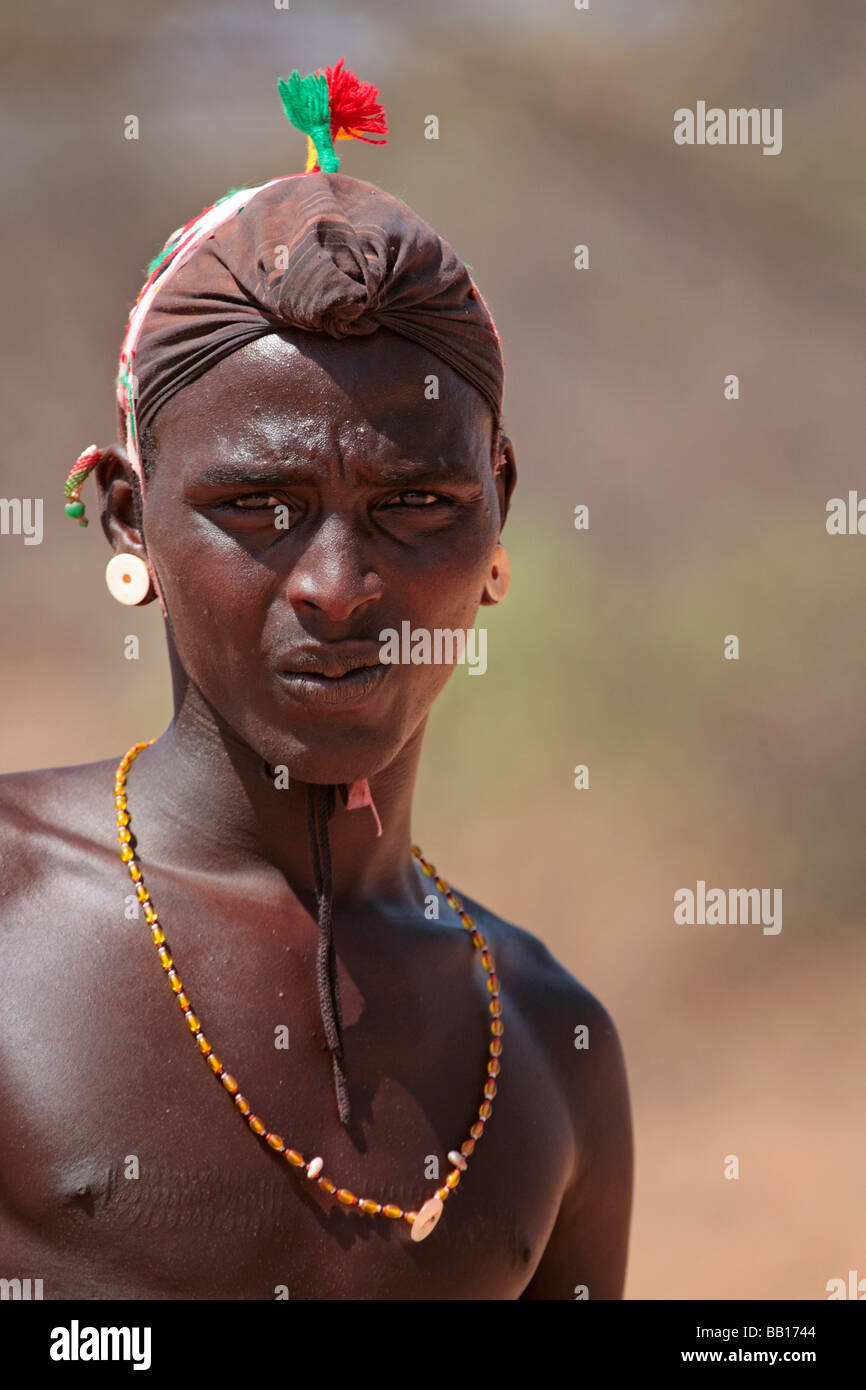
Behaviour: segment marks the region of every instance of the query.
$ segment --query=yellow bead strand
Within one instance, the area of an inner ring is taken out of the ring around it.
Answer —
[[[320,1155],[308,1160],[265,1125],[214,1052],[185,991],[131,845],[132,837],[126,790],[126,777],[133,760],[156,739],[135,743],[118,763],[114,785],[114,803],[121,858],[129,871],[163,969],[201,1055],[229,1095],[252,1131],[292,1166],[302,1170],[326,1194],[348,1207],[356,1207],[363,1212],[409,1223],[413,1240],[423,1240],[434,1228],[450,1195],[455,1191],[490,1118],[499,1074],[503,1027],[501,1019],[500,987],[490,946],[457,895],[415,845],[410,850],[425,875],[431,878],[470,936],[473,946],[479,951],[487,976],[491,1037],[482,1102],[478,1109],[477,1118],[459,1149],[447,1152],[451,1168],[443,1184],[415,1210],[406,1211],[391,1202],[380,1203],[368,1197],[357,1197],[350,1189],[339,1187],[322,1172],[323,1161]]]

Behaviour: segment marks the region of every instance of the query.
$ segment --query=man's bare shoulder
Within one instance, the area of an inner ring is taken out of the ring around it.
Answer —
[[[455,888],[470,914],[491,943],[504,990],[508,989],[517,1003],[528,1007],[537,1012],[540,1020],[562,1015],[569,1019],[575,1014],[575,1026],[591,1017],[594,1022],[599,1023],[610,1020],[602,1004],[555,956],[548,946],[530,931],[499,916]],[[574,1048],[574,1027],[571,1028],[569,1045]]]
[[[108,759],[99,762],[0,774],[0,907],[9,905],[10,894],[31,889],[66,859],[71,851],[91,851],[105,840],[105,807],[109,806],[116,760]]]
[[[21,825],[33,829],[43,826],[47,832],[71,829],[98,796],[105,805],[106,798],[111,795],[117,759],[110,758],[91,763],[36,769],[0,774],[0,822],[5,826]]]

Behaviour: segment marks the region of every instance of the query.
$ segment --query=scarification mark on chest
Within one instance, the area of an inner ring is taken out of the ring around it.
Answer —
[[[87,1165],[66,1174],[63,1186],[66,1208],[86,1217],[106,1219],[117,1228],[174,1230],[183,1228],[266,1237],[285,1233],[297,1219],[299,1194],[291,1182],[222,1170],[211,1165],[203,1168],[167,1167],[152,1163],[142,1164],[139,1178],[126,1177],[123,1162]],[[524,1267],[531,1257],[531,1243],[514,1213],[477,1212],[458,1200],[449,1216],[462,1245],[472,1247],[513,1267]]]
[[[68,1207],[83,1214],[111,1219],[112,1224],[123,1227],[176,1229],[185,1227],[264,1236],[284,1229],[298,1194],[274,1178],[228,1172],[214,1168],[170,1168],[152,1164],[142,1164],[139,1177],[126,1177],[122,1162],[102,1166],[85,1181],[79,1175],[66,1194]]]
[[[454,1212],[455,1220],[460,1220],[460,1245],[483,1247],[490,1253],[506,1259],[512,1267],[523,1267],[531,1258],[531,1249],[529,1239],[513,1215],[505,1216],[499,1222],[493,1216],[467,1212]]]

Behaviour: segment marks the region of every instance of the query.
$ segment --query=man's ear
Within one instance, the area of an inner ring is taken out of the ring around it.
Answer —
[[[147,555],[143,537],[138,480],[123,446],[118,443],[104,449],[93,473],[99,507],[101,526],[115,553],[134,553],[147,564]]]
[[[500,536],[497,546],[502,547],[501,532],[507,518],[511,499],[517,480],[516,460],[511,440],[504,432],[500,432],[497,455],[494,464],[494,478],[500,509]],[[486,584],[480,599],[480,604],[486,606],[500,602],[507,591],[510,568],[507,553],[502,553],[503,549],[494,553],[494,563],[500,572],[504,569],[504,574],[499,573],[492,592]]]
[[[494,462],[494,476],[500,508],[500,530],[504,525],[509,511],[511,498],[517,481],[517,468],[513,446],[509,437],[503,431],[500,435],[497,457]]]

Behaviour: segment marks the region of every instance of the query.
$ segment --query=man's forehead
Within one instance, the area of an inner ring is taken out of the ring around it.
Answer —
[[[269,333],[244,345],[199,378],[207,395],[224,391],[227,385],[269,396],[275,391],[300,382],[307,392],[332,382],[337,391],[354,399],[362,395],[408,404],[424,400],[467,401],[477,405],[481,417],[489,408],[472,385],[444,361],[419,344],[382,328],[369,335],[334,338],[324,334],[292,330]]]
[[[492,415],[486,403],[469,383],[418,345],[383,331],[361,339],[331,339],[322,335],[273,333],[247,344],[173,396],[154,418],[153,430],[159,449],[179,447],[190,461],[216,456],[278,458],[288,453],[313,458],[338,451],[346,455],[364,453],[391,460],[473,455],[490,456]]]

